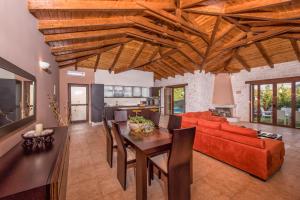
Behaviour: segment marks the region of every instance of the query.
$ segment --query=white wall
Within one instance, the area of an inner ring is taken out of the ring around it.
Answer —
[[[131,86],[152,87],[154,86],[154,76],[152,72],[145,72],[136,70],[132,70],[117,74],[111,73],[110,74],[108,70],[97,70],[95,74],[95,83],[98,84],[110,85]],[[105,102],[109,105],[116,105],[116,103],[119,105],[136,105],[140,103],[140,101],[144,101],[147,99],[143,98],[105,98]]]
[[[155,81],[155,86],[160,87],[170,86],[171,85],[188,84],[186,87],[186,112],[200,111],[204,111],[209,109],[212,105],[212,99],[214,80],[214,75],[202,73],[198,73],[200,72],[196,70],[194,74],[188,73],[184,74],[184,76],[176,75],[175,78],[171,78],[159,80]],[[162,104],[164,107],[164,95],[162,92]]]
[[[48,106],[48,100],[47,95],[53,93],[53,88],[54,84],[58,85],[58,70],[53,57],[50,52],[49,47],[45,44],[43,36],[37,29],[37,20],[29,13],[26,0],[0,0],[0,22],[1,26],[0,31],[0,56],[35,76],[37,80],[37,121],[45,124],[45,126],[56,126],[56,121]],[[19,142],[21,138],[20,134],[25,131],[23,129],[14,132],[4,137],[0,138],[0,156],[2,155],[18,142]],[[52,68],[51,69],[52,73],[48,74],[39,68],[39,59],[50,63]]]
[[[267,66],[260,68],[255,68],[248,72],[244,70],[239,73],[234,74],[231,76],[234,98],[236,106],[236,116],[239,117],[241,121],[249,121],[249,85],[244,83],[246,82],[244,81],[260,80],[278,78],[300,76],[300,63],[297,61],[290,62],[282,63],[275,65],[274,69]]]

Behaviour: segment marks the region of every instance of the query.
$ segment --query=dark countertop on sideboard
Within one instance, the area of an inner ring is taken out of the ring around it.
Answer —
[[[58,160],[63,150],[68,138],[68,127],[61,127],[59,128],[54,128],[55,130],[53,146],[50,150],[37,153],[27,154],[24,153],[22,145],[22,141],[18,144],[2,157],[0,159],[0,199],[13,195],[45,186],[51,184],[51,177]]]

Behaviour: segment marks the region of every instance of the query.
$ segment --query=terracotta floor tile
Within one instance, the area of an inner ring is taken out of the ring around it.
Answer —
[[[285,144],[286,151],[285,162],[279,172],[278,172],[266,182],[260,180],[238,169],[198,152],[193,152],[193,158],[194,182],[191,188],[192,194],[192,200],[294,200],[300,200],[300,137],[300,130],[246,123],[239,123],[248,127],[252,127],[266,131],[282,133]],[[106,151],[104,130],[102,126],[91,126],[87,124],[75,124],[68,128],[71,136],[70,151],[70,161],[68,181],[67,200],[135,200],[135,177],[132,169],[129,169],[127,183],[128,186],[126,191],[123,190],[116,177],[116,156],[114,156],[114,167],[110,168],[106,161]],[[148,189],[148,199],[153,200],[167,200],[166,193],[167,195],[165,182],[156,178]],[[167,120],[165,116],[161,121],[161,126],[166,128]]]

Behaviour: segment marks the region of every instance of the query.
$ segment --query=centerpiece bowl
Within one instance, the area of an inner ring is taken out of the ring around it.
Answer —
[[[132,134],[137,135],[150,135],[153,131],[155,127],[153,122],[150,120],[143,118],[145,117],[140,116],[136,116],[134,117],[130,117],[129,120],[129,128]]]

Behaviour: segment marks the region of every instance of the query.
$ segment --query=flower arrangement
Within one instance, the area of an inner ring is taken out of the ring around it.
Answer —
[[[148,120],[141,116],[136,116],[134,117],[130,117],[129,120],[129,127],[131,131],[132,134],[139,135],[149,135],[153,132],[154,128],[155,127],[153,122],[150,120]]]
[[[59,105],[56,100],[55,96],[53,95],[48,94],[49,106],[54,115],[55,119],[56,119],[59,126],[68,126],[70,122],[70,116],[67,117],[67,119],[64,119],[60,112]]]

